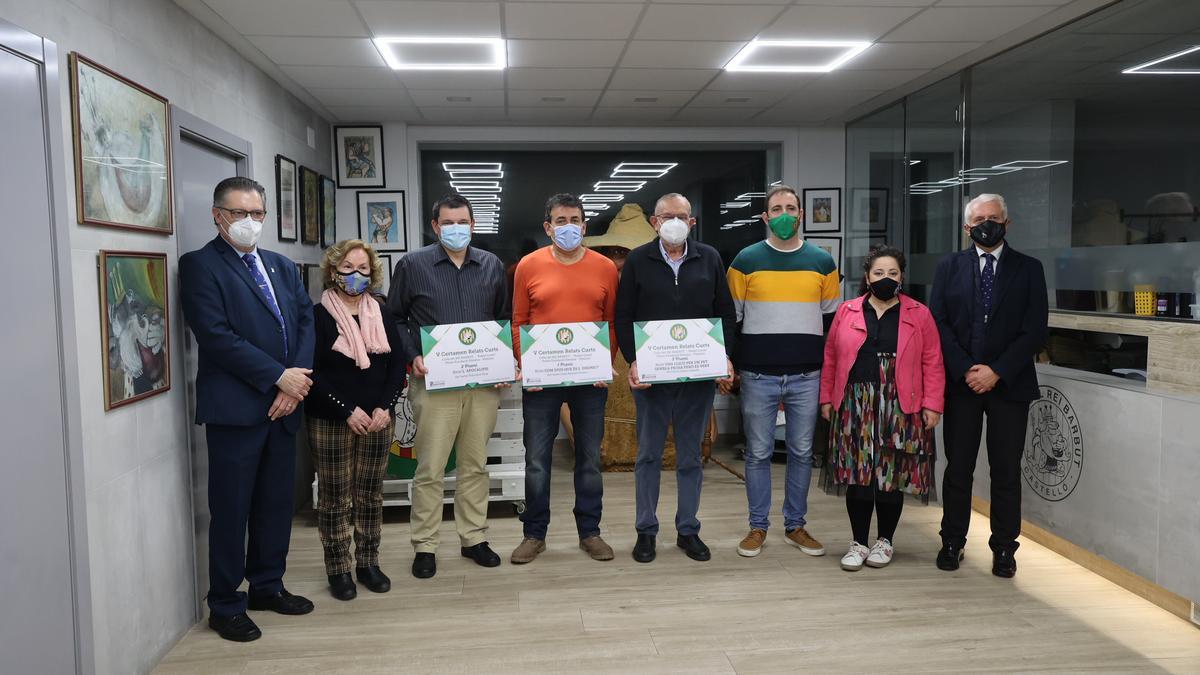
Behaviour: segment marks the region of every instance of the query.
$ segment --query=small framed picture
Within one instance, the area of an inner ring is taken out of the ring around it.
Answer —
[[[310,298],[314,304],[319,304],[324,290],[324,279],[321,273],[321,266],[318,264],[304,264],[304,280],[306,288],[310,294]]]
[[[803,189],[804,226],[803,233],[841,233],[841,219],[840,188]]]
[[[100,286],[100,308],[105,412],[167,391],[171,388],[169,325],[168,263],[166,254],[101,250],[99,254]]]
[[[334,149],[337,165],[337,188],[385,187],[383,135],[381,126],[334,126]]]
[[[300,202],[301,242],[305,244],[319,244],[321,240],[320,182],[318,173],[308,167],[300,166]]]
[[[297,229],[299,221],[299,203],[297,197],[297,164],[289,158],[276,154],[276,198],[278,233],[278,240],[282,242],[293,242],[297,240]]]
[[[384,276],[380,289],[380,292],[385,296],[389,293],[391,277],[394,271],[395,255],[388,253],[377,253],[381,266],[381,270]]]
[[[824,250],[830,254],[839,270],[843,268],[843,262],[841,257],[842,247],[842,241],[841,237],[806,237],[804,240],[807,245],[814,245]]]
[[[851,190],[852,198],[852,220],[856,231],[865,231],[871,234],[886,234],[888,220],[889,192],[888,188],[855,188]]]
[[[323,248],[328,247],[336,242],[336,192],[335,181],[327,176],[320,176],[321,234],[321,244]]]
[[[405,198],[405,191],[357,191],[358,236],[379,251],[407,251],[407,238]]]

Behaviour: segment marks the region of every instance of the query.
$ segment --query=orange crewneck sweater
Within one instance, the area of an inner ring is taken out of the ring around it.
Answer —
[[[515,276],[512,321],[514,350],[520,360],[520,325],[527,325],[595,321],[609,321],[610,341],[614,354],[617,346],[613,324],[618,281],[618,275],[614,262],[591,250],[586,250],[582,259],[571,265],[565,265],[554,257],[551,245],[523,257],[517,266]]]

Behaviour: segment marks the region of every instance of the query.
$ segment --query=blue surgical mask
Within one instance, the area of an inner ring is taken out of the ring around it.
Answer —
[[[370,285],[371,278],[356,271],[349,273],[338,273],[334,278],[335,284],[347,294],[351,296],[357,296],[364,292]]]
[[[561,249],[565,251],[572,251],[579,247],[582,241],[582,226],[578,224],[569,223],[562,225],[555,225],[553,232],[553,239],[555,244]]]
[[[469,224],[448,224],[440,226],[440,231],[439,240],[445,247],[451,250],[457,251],[465,249],[469,245],[471,238],[471,230]]]

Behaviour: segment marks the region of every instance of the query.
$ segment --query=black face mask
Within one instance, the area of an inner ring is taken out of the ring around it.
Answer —
[[[993,247],[1000,243],[1004,238],[1006,234],[1006,224],[1004,223],[989,219],[982,222],[970,229],[969,234],[970,238],[982,247],[989,248]]]
[[[884,301],[891,300],[896,294],[900,286],[900,282],[888,277],[869,282],[870,293],[877,298]]]

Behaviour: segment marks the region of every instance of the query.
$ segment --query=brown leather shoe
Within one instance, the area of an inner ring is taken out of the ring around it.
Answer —
[[[785,537],[788,542],[810,556],[821,556],[825,555],[825,550],[822,544],[808,533],[803,527],[799,527],[785,533]]]
[[[593,560],[602,561],[612,560],[614,557],[613,549],[598,535],[579,540],[581,541],[579,545]]]
[[[766,539],[767,531],[762,529],[754,528],[748,534],[739,544],[737,550],[738,554],[745,557],[754,557],[760,554]]]
[[[523,540],[513,552],[510,557],[511,564],[525,564],[533,561],[539,554],[545,550],[545,541],[541,539],[525,538]]]

